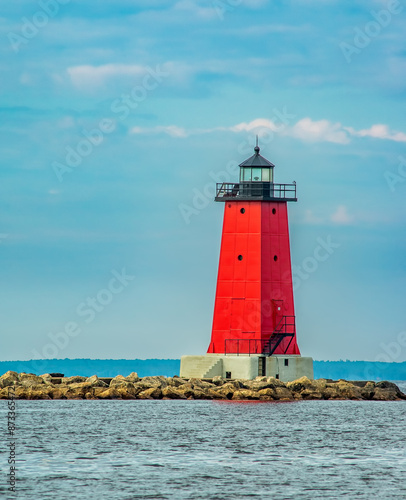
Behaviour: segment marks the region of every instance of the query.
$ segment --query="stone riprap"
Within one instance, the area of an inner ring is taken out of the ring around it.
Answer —
[[[406,400],[406,396],[393,382],[353,381],[340,380],[336,381],[327,379],[309,380],[306,376],[291,382],[284,383],[274,377],[258,377],[253,380],[231,380],[215,377],[211,379],[183,378],[175,376],[171,378],[160,376],[140,378],[135,372],[126,377],[119,375],[113,378],[85,377],[78,376],[54,378],[49,374],[39,376],[9,371],[0,377],[0,399],[10,398],[31,400],[54,399],[131,399],[144,400],[148,399],[231,400],[237,401],[246,400],[272,401],[319,400],[368,400],[389,401]]]

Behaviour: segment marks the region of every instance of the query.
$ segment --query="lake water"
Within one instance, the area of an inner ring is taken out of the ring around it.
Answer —
[[[7,447],[2,439],[0,497],[35,500],[56,499],[265,499],[406,498],[406,402],[330,401],[314,401],[286,403],[187,401],[16,401],[17,427],[17,496],[7,494]],[[7,400],[0,402],[2,432],[6,427]]]

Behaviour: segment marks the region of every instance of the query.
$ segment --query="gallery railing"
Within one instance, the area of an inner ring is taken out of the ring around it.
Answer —
[[[287,201],[297,201],[296,192],[296,183],[290,184],[276,184],[269,182],[243,182],[239,183],[216,183],[216,201],[224,201],[240,199],[242,200],[257,199]]]

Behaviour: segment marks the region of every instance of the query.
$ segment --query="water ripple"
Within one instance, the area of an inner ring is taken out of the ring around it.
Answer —
[[[19,499],[120,499],[225,499],[272,498],[295,499],[335,499],[406,498],[406,431],[404,402],[312,401],[278,404],[195,401],[17,401],[17,483]],[[1,418],[5,419],[5,404],[0,407]],[[0,496],[5,490],[3,483],[0,487]]]

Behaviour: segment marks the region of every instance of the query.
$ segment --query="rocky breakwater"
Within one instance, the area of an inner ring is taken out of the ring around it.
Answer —
[[[253,380],[229,380],[218,377],[211,379],[187,379],[179,377],[168,378],[160,376],[139,378],[137,374],[133,373],[126,377],[120,375],[113,378],[83,377],[79,376],[55,378],[48,374],[39,376],[9,371],[0,377],[0,399],[7,399],[11,397],[30,400],[43,399],[130,399],[145,400],[149,399],[210,400],[233,400],[284,401],[307,400],[368,400],[389,401],[406,400],[406,396],[394,383],[386,382],[331,380],[322,379],[310,381],[306,376],[286,384],[272,377],[258,377]]]

